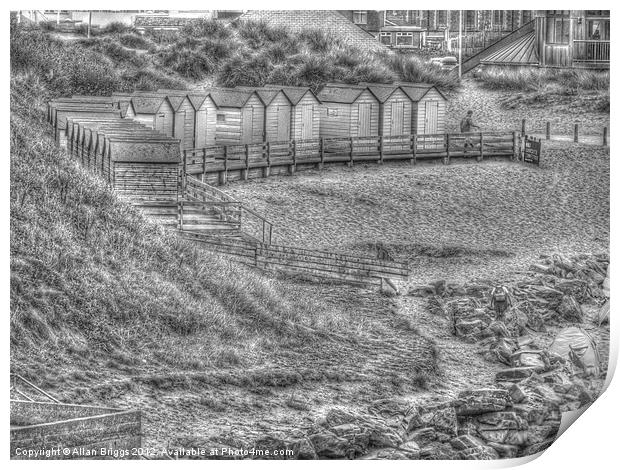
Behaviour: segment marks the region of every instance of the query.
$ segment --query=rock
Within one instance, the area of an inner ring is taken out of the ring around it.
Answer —
[[[479,427],[478,430],[485,429],[514,429],[518,430],[527,429],[528,425],[527,421],[513,411],[503,411],[499,412],[495,412],[478,415],[476,420],[484,426]]]
[[[546,422],[541,425],[534,425],[529,427],[525,444],[530,445],[537,444],[543,442],[549,438],[555,438],[559,429],[560,422],[554,422]]]
[[[381,449],[375,452],[368,457],[368,459],[377,460],[418,460],[414,457],[410,457],[406,452],[396,449],[390,448],[388,449]]]
[[[549,364],[548,360],[544,360],[546,359],[543,351],[534,350],[530,350],[526,349],[515,352],[512,356],[512,365],[515,367],[532,367],[538,372],[546,370]]]
[[[536,371],[536,367],[514,367],[516,368],[505,369],[496,373],[495,380],[499,382],[507,381],[516,382],[520,381],[531,376]]]
[[[429,443],[437,440],[436,432],[434,428],[429,427],[425,428],[422,428],[412,432],[408,436],[408,438],[423,446]]]
[[[445,404],[441,406],[423,413],[422,413],[421,418],[425,426],[434,428],[437,433],[444,433],[452,437],[457,435],[457,419],[455,409],[451,404]]]
[[[454,448],[458,450],[462,450],[473,447],[477,447],[485,445],[485,442],[478,438],[469,434],[465,434],[455,438],[450,441],[450,443]]]
[[[369,437],[369,445],[372,447],[397,447],[401,445],[403,441],[402,437],[393,430],[385,426],[376,426],[371,429]]]
[[[478,319],[468,320],[458,319],[455,325],[457,336],[462,336],[464,337],[473,335],[480,332],[486,328],[486,324],[482,321]]]
[[[447,443],[436,443],[425,447],[421,449],[420,454],[420,459],[427,460],[453,460],[458,458],[457,452]]]
[[[350,447],[348,440],[338,436],[332,432],[324,431],[307,437],[319,458],[331,459],[344,458],[351,458],[355,457],[356,449]]]
[[[506,338],[511,337],[511,335],[506,326],[504,322],[495,320],[497,321],[495,321],[491,322],[488,327],[493,333],[493,334],[499,338]]]
[[[269,455],[262,455],[257,458],[269,460],[294,459],[298,457],[299,453],[299,442],[288,442],[282,438],[271,435],[265,435],[254,441],[254,448],[269,451]],[[293,455],[280,456],[278,452],[282,450],[293,450]],[[275,454],[277,450],[278,455]]]
[[[486,446],[479,446],[465,449],[458,452],[459,459],[464,460],[495,460],[500,458],[498,454],[492,447],[484,445]]]
[[[527,395],[524,388],[520,385],[515,383],[514,385],[513,383],[509,389],[509,392],[511,399],[513,403],[520,403],[526,399]]]
[[[318,455],[316,453],[314,448],[311,444],[307,438],[303,438],[296,441],[297,447],[298,449],[297,458],[301,460],[314,460],[318,459]]]
[[[456,403],[455,410],[457,415],[475,415],[495,411],[500,411],[506,408],[510,401],[510,398],[507,391],[503,389],[493,388],[470,390],[459,393]]]
[[[522,453],[522,456],[534,455],[535,454],[541,452],[545,450],[551,446],[555,440],[555,438],[551,438],[553,439],[548,439],[539,443],[531,445],[525,448]]]
[[[583,320],[584,315],[580,305],[573,296],[565,295],[556,310],[565,320],[570,322],[581,323]]]
[[[508,459],[517,457],[519,450],[518,446],[497,443],[495,442],[488,442],[487,445],[492,448],[498,453],[500,458],[504,459]]]

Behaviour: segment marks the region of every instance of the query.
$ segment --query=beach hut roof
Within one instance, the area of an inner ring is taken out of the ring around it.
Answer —
[[[138,114],[155,114],[159,109],[164,101],[169,99],[164,96],[145,96],[132,96],[131,102],[135,112]]]
[[[420,101],[431,89],[435,89],[445,100],[446,96],[438,89],[432,84],[420,83],[398,82],[397,84],[409,97],[413,101]]]
[[[320,100],[317,95],[312,92],[309,87],[300,87],[277,85],[273,84],[269,84],[264,86],[267,88],[276,89],[282,91],[293,105],[297,105],[302,98],[308,93],[312,94],[313,97],[319,102]]]
[[[248,91],[236,89],[214,88],[208,90],[209,94],[218,108],[221,107],[243,108],[253,94],[257,95],[263,104],[264,103],[260,96],[254,91]]]
[[[318,97],[321,102],[333,102],[349,104],[353,103],[363,92],[369,88],[364,86],[341,84],[328,84],[319,92]],[[369,90],[373,96],[375,95]]]

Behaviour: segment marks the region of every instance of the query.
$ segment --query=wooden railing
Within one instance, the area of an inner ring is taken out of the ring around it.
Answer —
[[[264,217],[253,210],[247,207],[227,194],[210,185],[202,182],[193,176],[184,174],[183,179],[182,196],[190,200],[202,203],[208,205],[211,211],[218,214],[219,218],[223,221],[230,224],[238,224],[241,231],[259,241],[268,245],[271,244],[273,229],[273,224]],[[183,231],[183,225],[181,221],[180,227]]]
[[[574,40],[573,57],[573,61],[584,62],[610,62],[610,41],[592,40]]]
[[[310,278],[343,282],[367,286],[372,285],[379,286],[384,279],[407,281],[409,276],[409,268],[407,263],[324,251],[248,242],[244,240],[208,236],[189,232],[181,232],[184,238],[204,244],[207,248],[217,252],[235,256],[247,264],[266,270],[273,271]]]
[[[24,393],[20,388],[19,385],[22,385],[54,403],[60,403],[60,401],[54,397],[32,383],[23,377],[14,373],[10,373],[10,390],[28,401],[32,402],[37,401],[32,398]]]
[[[291,174],[301,165],[318,165],[319,168],[328,163],[345,163],[352,165],[356,162],[374,162],[379,163],[392,160],[408,160],[413,163],[419,160],[441,159],[448,164],[453,157],[474,157],[480,159],[487,156],[516,157],[518,150],[517,142],[519,134],[515,132],[487,132],[483,133],[435,134],[326,138],[228,146],[186,150],[183,157],[183,174],[197,176],[212,184],[224,184],[232,173],[237,173],[241,180],[259,176],[269,176],[272,167],[287,167]]]

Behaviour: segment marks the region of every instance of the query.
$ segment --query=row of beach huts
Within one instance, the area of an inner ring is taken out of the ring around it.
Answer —
[[[125,118],[139,123],[163,136],[179,141],[181,150],[219,146],[325,138],[381,136],[398,136],[416,134],[445,134],[447,98],[435,87],[427,84],[401,83],[390,85],[361,83],[357,85],[341,84],[328,84],[315,94],[309,88],[272,85],[261,87],[212,88],[201,91],[186,91],[161,89],[156,92],[115,93],[108,97],[76,96],[49,102],[48,119],[55,129],[57,140],[62,141],[67,138],[66,116],[98,120]]]

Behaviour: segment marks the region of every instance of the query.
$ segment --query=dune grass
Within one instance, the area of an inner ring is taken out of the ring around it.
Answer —
[[[570,94],[580,91],[608,91],[610,84],[610,73],[606,71],[600,71],[581,69],[562,69],[518,67],[486,67],[475,74],[475,78],[486,88],[498,90],[519,91],[551,91]]]

